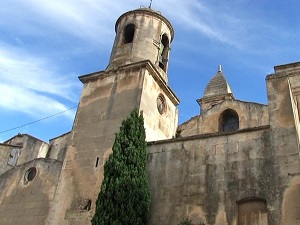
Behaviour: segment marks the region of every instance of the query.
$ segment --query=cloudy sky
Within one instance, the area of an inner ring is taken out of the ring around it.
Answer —
[[[69,131],[72,127],[74,116],[81,92],[82,85],[77,76],[106,69],[114,37],[114,24],[118,17],[124,12],[144,6],[149,6],[149,0],[22,0],[0,0],[0,143],[19,133],[28,133],[45,141]],[[202,97],[206,84],[215,75],[220,64],[236,98],[242,100],[267,104],[265,76],[273,72],[273,66],[300,61],[300,2],[296,0],[208,0],[153,0],[152,8],[161,12],[172,24],[175,30],[175,37],[172,44],[169,68],[169,84],[181,101],[179,108],[180,122],[181,123],[200,113],[196,99]]]

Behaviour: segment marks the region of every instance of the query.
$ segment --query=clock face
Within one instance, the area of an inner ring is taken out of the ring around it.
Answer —
[[[159,94],[158,98],[157,96],[157,108],[160,114],[163,114],[165,112],[166,108],[166,104],[164,96],[162,94]]]

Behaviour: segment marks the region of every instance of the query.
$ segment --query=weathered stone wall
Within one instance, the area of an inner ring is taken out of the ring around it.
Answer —
[[[5,173],[0,176],[0,225],[6,225],[10,224],[15,225],[38,225],[45,224],[45,220],[50,211],[50,207],[53,201],[62,164],[57,161],[49,159],[37,159],[15,167],[11,170]],[[32,173],[31,175],[32,181],[28,181],[28,170],[31,168],[36,168],[36,174],[34,178]]]
[[[279,173],[282,180],[282,186],[284,189],[284,197],[282,201],[282,209],[281,207],[282,219],[281,224],[290,225],[296,224],[300,222],[300,203],[299,205],[300,189],[299,179],[300,172],[298,135],[295,118],[297,115],[292,103],[293,99],[293,86],[290,86],[289,79],[292,75],[294,80],[295,79],[300,76],[299,63],[276,67],[275,68],[275,74],[270,75],[266,78],[267,82],[269,115],[270,115],[271,142],[274,149],[278,164],[280,169]]]
[[[151,184],[152,196],[150,224],[178,224],[181,219],[188,216],[196,222],[206,221],[207,225],[232,225],[237,224],[238,212],[238,206],[237,201],[253,197],[265,199],[267,203],[269,223],[273,225],[286,224],[281,222],[281,210],[285,187],[289,186],[288,173],[297,176],[296,170],[286,165],[289,160],[291,166],[298,166],[300,162],[298,157],[294,155],[280,155],[276,154],[275,146],[270,142],[271,138],[270,129],[266,127],[257,128],[220,135],[216,134],[195,136],[191,138],[183,138],[171,141],[163,141],[156,143],[149,143],[148,149],[149,153],[148,165]],[[291,134],[287,134],[288,138],[283,142],[287,152],[292,152],[295,145],[295,139],[291,138]],[[299,184],[299,179],[295,183]]]
[[[70,136],[70,132],[67,133],[60,136],[50,140],[50,144],[48,152],[46,158],[56,159],[57,160],[63,162],[64,160],[68,145],[69,145]]]
[[[291,100],[291,104],[293,111],[295,125],[297,132],[298,142],[298,146],[300,142],[300,74],[300,63],[293,63],[287,65],[279,66],[275,67],[276,74],[285,73],[289,72],[288,73],[288,82],[290,93]]]
[[[189,121],[180,127],[187,129],[182,131],[184,137],[176,139],[149,143],[148,149],[149,153],[148,165],[152,191],[152,200],[150,220],[150,224],[178,224],[181,219],[188,216],[195,222],[205,221],[209,225],[237,225],[239,218],[239,203],[245,203],[249,199],[256,199],[266,201],[266,219],[270,225],[294,225],[300,223],[300,205],[299,200],[300,194],[300,162],[299,158],[297,118],[298,114],[297,91],[297,80],[300,74],[293,64],[293,68],[275,69],[275,74],[267,77],[268,99],[268,106],[237,101],[227,101],[215,106],[206,113]],[[219,116],[224,110],[229,108],[234,110],[239,114],[240,129],[232,132],[226,133],[219,132],[218,127]]]
[[[236,111],[239,117],[239,129],[244,129],[262,126],[269,125],[269,121],[268,106],[256,103],[246,102],[241,101],[237,100],[226,100],[221,103],[208,110],[201,115],[194,117],[188,121],[179,126],[180,136],[183,137],[200,134],[211,133],[216,133],[221,131],[219,130],[220,124],[220,114],[227,109],[231,109]]]
[[[45,142],[38,139],[27,134],[19,134],[4,143],[7,144],[14,145],[22,147],[20,154],[18,158],[17,165],[20,165],[24,163],[28,162],[37,158],[45,158],[47,154],[49,145]]]
[[[117,70],[108,71],[104,71],[80,77],[84,84],[84,87],[75,120],[72,132],[70,134],[69,146],[66,155],[58,190],[56,196],[57,204],[53,213],[49,215],[48,219],[49,224],[90,224],[90,220],[93,214],[96,199],[98,195],[103,177],[103,170],[104,162],[111,152],[112,147],[116,133],[121,125],[122,120],[126,118],[135,107],[143,111],[146,116],[145,123],[147,127],[156,132],[155,138],[164,139],[168,138],[175,133],[176,123],[171,123],[171,131],[162,128],[170,126],[166,124],[159,125],[157,117],[162,116],[158,113],[156,117],[154,115],[157,110],[156,102],[157,94],[161,92],[166,95],[165,99],[172,97],[176,103],[178,100],[172,93],[149,61],[144,61],[121,67]],[[162,122],[169,121],[177,118],[177,110],[176,105],[168,100],[169,111],[173,111],[171,120],[164,119]],[[153,96],[151,100],[154,104],[147,104],[146,99],[142,101],[144,88],[148,90],[147,97]],[[81,209],[85,203],[91,202],[91,211]],[[152,133],[146,129],[146,136],[151,138]],[[155,79],[159,79],[161,83],[155,86],[154,83]],[[149,83],[153,82],[153,89],[149,90]],[[153,124],[153,119],[157,123],[156,128]],[[167,112],[165,117],[169,116]],[[56,143],[60,143],[59,139]],[[155,73],[150,75],[151,72]]]
[[[151,75],[147,69],[145,75],[141,100],[140,109],[143,112],[145,128],[146,129],[147,141],[160,140],[165,139],[169,139],[175,137],[176,132],[178,123],[178,111],[177,106],[179,101],[176,96],[172,93],[163,81],[157,82],[152,73]],[[164,100],[164,109],[162,113],[158,112],[157,99],[160,94]]]
[[[108,72],[97,73],[79,78],[84,82],[84,86],[73,129],[70,135],[70,143],[66,155],[58,189],[56,196],[56,203],[54,207],[54,211],[48,216],[48,224],[90,224],[90,220],[93,214],[96,199],[98,195],[103,177],[103,168],[105,160],[110,155],[115,136],[115,133],[119,130],[122,120],[129,115],[133,108],[140,105],[140,99],[142,91],[144,76],[139,66],[129,66],[121,70]],[[83,205],[87,204],[91,201],[92,210],[83,210]]]
[[[17,146],[8,145],[4,144],[0,144],[0,176],[5,172],[14,167],[12,166],[7,164],[9,158],[13,148],[16,148]]]

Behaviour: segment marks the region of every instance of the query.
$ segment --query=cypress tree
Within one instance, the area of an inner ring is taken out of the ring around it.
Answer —
[[[104,177],[99,195],[96,204],[95,214],[92,220],[92,225],[143,225],[147,224],[147,216],[150,206],[150,188],[146,169],[147,157],[144,122],[143,116],[139,114],[137,109],[134,109],[131,113],[129,117],[122,122],[119,133],[116,134],[115,141],[112,149],[112,153],[109,157],[104,166]]]

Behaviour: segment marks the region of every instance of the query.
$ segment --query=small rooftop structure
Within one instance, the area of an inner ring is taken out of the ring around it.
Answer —
[[[205,89],[204,93],[203,98],[197,100],[197,101],[201,107],[201,111],[205,111],[209,109],[215,105],[218,104],[226,99],[234,99],[234,96],[232,91],[222,71],[222,69],[221,65],[219,65],[217,74],[210,80]]]

